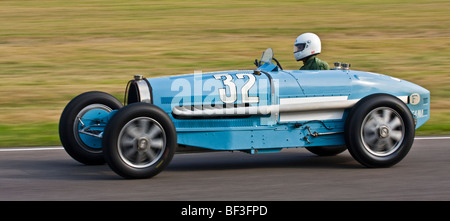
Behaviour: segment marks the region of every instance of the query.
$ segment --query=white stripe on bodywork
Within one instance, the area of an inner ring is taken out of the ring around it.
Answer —
[[[298,104],[311,103],[325,102],[334,101],[339,101],[348,100],[348,96],[332,96],[330,97],[308,97],[288,98],[281,98],[280,101],[280,105]]]
[[[284,112],[307,111],[317,110],[340,109],[344,109],[349,108],[353,106],[360,100],[358,99],[347,100],[348,96],[333,96],[329,97],[313,97],[291,98],[280,98],[280,105],[279,110],[282,114]]]
[[[345,109],[353,107],[360,99],[352,99],[348,100],[348,96],[329,96],[327,97],[310,97],[288,98],[280,98],[280,105],[273,105],[238,107],[231,106],[229,107],[219,107],[221,106],[212,107],[204,106],[191,108],[190,106],[181,106],[172,108],[173,114],[180,116],[216,116],[230,116],[238,114],[263,115],[267,114],[280,113],[280,122],[293,121],[322,120],[342,119],[343,113]],[[408,96],[398,96],[399,99],[407,104]]]
[[[312,97],[290,98],[284,98],[280,99],[280,122],[299,121],[319,120],[323,120],[342,119],[344,111],[344,109],[350,108],[360,100],[357,99],[348,100],[348,96],[332,96],[330,97]]]
[[[325,120],[342,119],[344,111],[344,110],[339,109],[337,110],[321,110],[313,111],[293,112],[289,112],[281,113],[280,116],[280,122],[289,122],[302,121],[321,120]]]
[[[291,98],[284,98],[280,99],[280,122],[304,121],[317,120],[338,120],[343,118],[343,114],[345,109],[353,107],[360,99],[354,99],[348,100],[348,96],[332,96],[330,97],[313,97]],[[408,96],[396,96],[405,103],[409,102],[408,101]]]
[[[397,96],[397,98],[404,102],[406,104],[408,104],[408,96]]]

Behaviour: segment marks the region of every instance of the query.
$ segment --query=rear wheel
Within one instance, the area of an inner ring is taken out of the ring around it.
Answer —
[[[148,178],[154,176],[163,170],[169,163],[174,155],[177,144],[177,137],[175,128],[169,116],[161,109],[153,105],[145,103],[133,103],[123,108],[115,114],[106,128],[103,141],[106,161],[113,171],[125,178]]]
[[[345,137],[349,152],[360,163],[368,167],[388,167],[394,165],[403,159],[409,151],[413,143],[415,134],[415,127],[412,114],[407,106],[400,100],[392,96],[384,94],[377,94],[365,98],[355,105],[350,112],[346,124]]]
[[[103,129],[107,122],[108,121],[109,113],[114,110],[122,107],[121,102],[111,95],[103,92],[94,91],[81,94],[70,101],[65,108],[60,117],[59,132],[61,142],[67,153],[74,159],[84,164],[90,165],[101,164],[105,163],[103,156],[102,145],[102,135]]]

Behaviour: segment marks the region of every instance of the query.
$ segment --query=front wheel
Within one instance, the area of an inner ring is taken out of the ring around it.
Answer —
[[[104,125],[107,123],[109,115],[113,110],[120,109],[122,106],[121,102],[113,96],[104,92],[94,91],[90,91],[79,95],[71,100],[64,109],[61,115],[59,125],[59,132],[61,143],[68,154],[74,159],[87,165],[105,164],[102,148],[102,134]]]
[[[125,178],[139,179],[140,178],[148,178],[154,176],[163,170],[169,163],[174,155],[177,144],[177,137],[175,128],[171,119],[165,112],[156,106],[145,103],[133,103],[123,108],[116,113],[107,126],[105,130],[103,142],[105,158],[106,161],[113,171]]]
[[[409,151],[413,143],[415,134],[415,127],[412,114],[407,106],[401,101],[395,97],[385,94],[377,94],[366,97],[354,106],[350,112],[346,124],[345,133],[345,137],[349,152],[360,163],[368,167],[389,167],[396,164],[404,158]]]

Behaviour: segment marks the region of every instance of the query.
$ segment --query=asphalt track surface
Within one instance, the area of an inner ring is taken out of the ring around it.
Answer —
[[[252,155],[240,152],[215,152],[176,154],[168,168],[158,175],[150,179],[138,180],[126,180],[113,173],[107,165],[93,166],[85,166],[71,159],[61,147],[35,148],[0,148],[0,201],[77,201],[81,200],[110,201],[255,201],[331,201],[339,200],[388,201],[450,201],[450,137],[418,137],[408,155],[398,164],[390,168],[376,169],[365,168],[355,161],[347,151],[332,157],[318,157],[301,148],[285,149],[278,153],[267,153]]]

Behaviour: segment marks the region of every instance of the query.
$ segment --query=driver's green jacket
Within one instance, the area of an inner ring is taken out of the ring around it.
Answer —
[[[307,59],[305,63],[304,61],[304,66],[301,67],[300,70],[329,70],[329,66],[327,62],[321,60],[315,56],[312,56],[308,58],[308,61]]]

